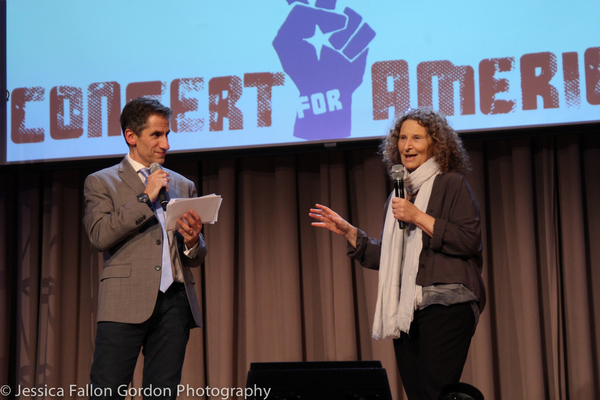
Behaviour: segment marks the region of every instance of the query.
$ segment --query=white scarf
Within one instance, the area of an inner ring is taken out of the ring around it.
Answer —
[[[392,203],[390,199],[385,221],[382,242],[379,274],[378,293],[372,334],[375,339],[398,338],[402,332],[409,332],[415,308],[421,295],[421,287],[417,288],[416,279],[420,254],[422,250],[422,230],[410,223],[405,230],[400,230],[391,210]],[[440,169],[434,158],[430,158],[412,173],[405,172],[404,182],[407,193],[411,195],[418,194],[413,204],[424,213],[428,204],[434,180]]]

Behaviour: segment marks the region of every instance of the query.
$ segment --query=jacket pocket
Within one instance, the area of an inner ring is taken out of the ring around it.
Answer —
[[[127,278],[131,276],[131,264],[125,264],[123,265],[115,265],[104,267],[104,268],[101,274],[100,280],[102,281],[109,278]]]

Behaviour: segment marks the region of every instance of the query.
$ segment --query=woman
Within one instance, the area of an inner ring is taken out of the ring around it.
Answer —
[[[372,335],[377,339],[393,338],[396,357],[403,384],[409,399],[435,399],[445,384],[459,381],[478,318],[485,305],[485,291],[481,277],[482,261],[482,245],[479,210],[470,187],[462,174],[469,166],[468,156],[459,138],[445,118],[430,110],[410,109],[398,119],[380,147],[389,172],[393,165],[401,163],[405,167],[404,182],[407,199],[395,197],[393,192],[386,206],[386,215],[381,242],[367,236],[364,232],[350,224],[329,208],[318,204],[308,214],[319,221],[311,225],[328,229],[347,238],[349,245],[348,255],[367,268],[380,270],[378,296]],[[406,222],[406,229],[400,230],[396,220]]]

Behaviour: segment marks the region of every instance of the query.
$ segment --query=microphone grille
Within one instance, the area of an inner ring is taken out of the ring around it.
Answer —
[[[391,171],[392,178],[395,180],[402,180],[404,176],[404,166],[401,164],[395,164],[397,165],[393,165]]]
[[[160,169],[162,169],[160,165],[158,163],[154,162],[150,165],[150,172],[151,174]]]

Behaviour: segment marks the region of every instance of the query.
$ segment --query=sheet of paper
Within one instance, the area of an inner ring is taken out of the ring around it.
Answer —
[[[191,198],[181,198],[171,199],[167,205],[166,222],[166,230],[169,231],[180,229],[176,221],[186,213],[189,213],[190,210],[194,210],[201,218],[203,224],[214,224],[218,218],[218,214],[222,200],[221,195],[210,194],[201,197]]]

